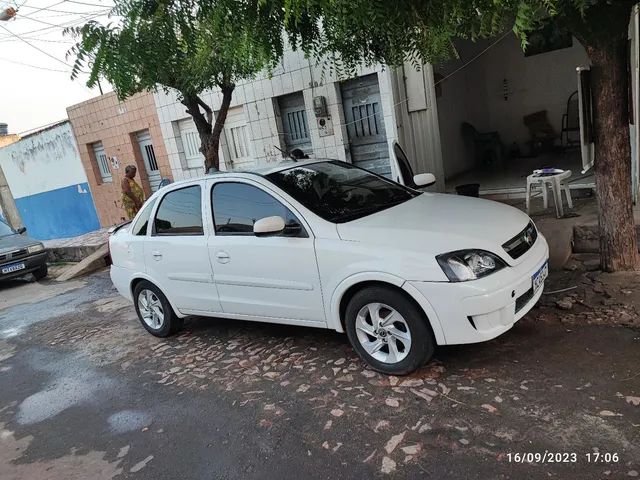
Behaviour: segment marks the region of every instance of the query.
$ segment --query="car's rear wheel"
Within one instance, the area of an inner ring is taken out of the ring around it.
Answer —
[[[183,321],[177,317],[166,297],[157,286],[147,281],[141,281],[136,286],[134,290],[134,303],[138,317],[144,328],[153,335],[159,337],[166,337],[175,333],[182,327]]]
[[[43,265],[33,272],[33,274],[36,280],[40,280],[45,278],[48,274],[48,269],[47,264],[43,264]]]
[[[356,293],[348,303],[345,313],[345,325],[350,342],[361,358],[374,369],[386,374],[405,375],[425,364],[433,355],[436,344],[427,319],[422,310],[402,293],[391,288],[381,287],[368,287]]]

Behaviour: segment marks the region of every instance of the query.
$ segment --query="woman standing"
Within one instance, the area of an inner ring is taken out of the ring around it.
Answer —
[[[140,209],[144,201],[144,193],[141,186],[134,180],[138,169],[133,165],[128,165],[125,169],[125,177],[121,180],[122,196],[122,202],[127,214],[129,220],[132,220]]]

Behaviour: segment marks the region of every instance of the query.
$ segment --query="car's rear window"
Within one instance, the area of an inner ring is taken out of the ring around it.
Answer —
[[[199,185],[195,185],[177,190],[171,191],[164,196],[157,211],[154,223],[154,233],[157,235],[203,235],[201,189]]]

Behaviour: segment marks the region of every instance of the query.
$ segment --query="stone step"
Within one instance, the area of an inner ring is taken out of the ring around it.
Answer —
[[[574,225],[573,230],[573,253],[599,253],[599,226],[594,224],[588,225]],[[639,247],[640,245],[640,225],[636,225],[636,238],[637,236]]]

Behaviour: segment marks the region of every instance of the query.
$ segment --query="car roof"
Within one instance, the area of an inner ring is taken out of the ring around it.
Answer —
[[[334,159],[311,159],[302,161],[288,160],[283,160],[274,165],[267,165],[254,168],[220,171],[213,172],[209,174],[204,175],[183,180],[176,181],[161,188],[159,191],[168,188],[172,189],[178,185],[187,185],[196,182],[222,176],[236,177],[248,174],[251,175],[257,175],[263,177],[278,172],[292,168],[326,162],[335,161]]]

